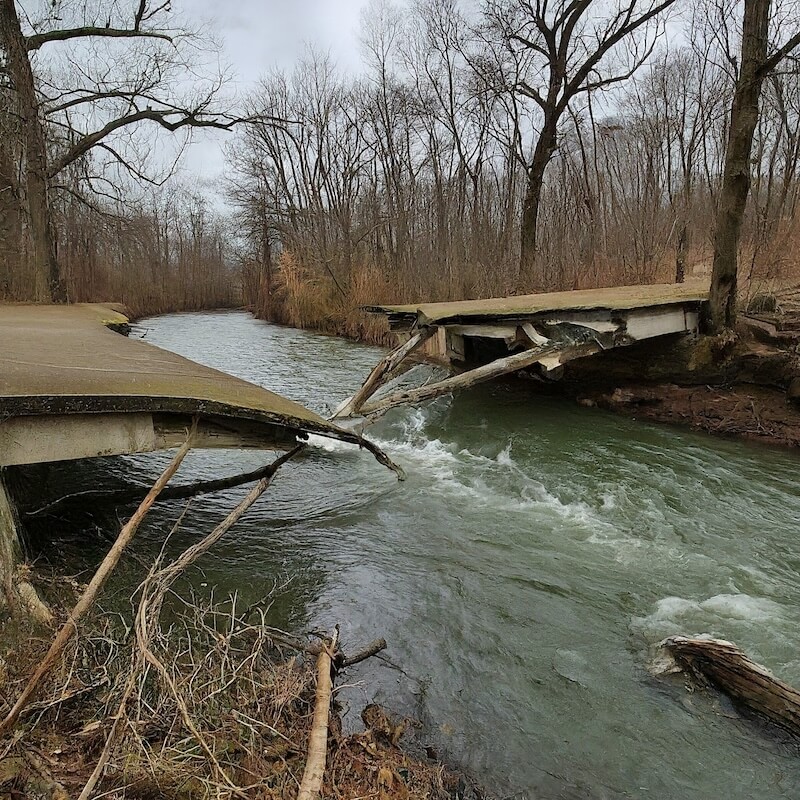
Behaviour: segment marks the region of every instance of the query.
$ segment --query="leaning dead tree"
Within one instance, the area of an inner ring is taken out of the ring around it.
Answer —
[[[163,181],[147,162],[148,147],[140,132],[150,126],[144,136],[152,136],[153,126],[170,134],[202,127],[228,130],[243,120],[220,109],[216,99],[224,77],[216,73],[199,78],[190,92],[177,89],[189,69],[195,78],[204,71],[195,51],[215,52],[215,43],[178,24],[169,2],[133,0],[109,6],[100,2],[43,4],[29,14],[20,2],[0,0],[0,51],[4,52],[9,102],[18,118],[24,191],[30,234],[37,300],[66,301],[67,287],[56,256],[52,194],[62,189],[80,198],[70,187],[77,178],[101,196],[118,198],[120,182],[125,176],[137,181]]]

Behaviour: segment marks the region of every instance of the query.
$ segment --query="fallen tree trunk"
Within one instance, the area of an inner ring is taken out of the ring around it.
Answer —
[[[580,344],[550,343],[536,347],[505,357],[452,377],[417,388],[401,390],[373,402],[364,404],[361,409],[362,415],[369,416],[383,413],[396,406],[419,403],[482,383],[503,375],[519,371],[535,364],[545,358],[558,355],[562,362],[598,352],[603,347],[594,340]]]
[[[437,329],[434,325],[420,330],[405,342],[394,349],[374,367],[362,386],[352,397],[347,399],[334,413],[331,419],[349,417],[358,413],[364,404],[386,381],[390,379],[395,371],[409,355],[421,346],[436,333]]]
[[[753,661],[734,644],[725,640],[674,636],[661,642],[661,646],[675,661],[680,668],[726,693],[737,703],[762,716],[796,736],[800,736],[800,692],[772,675],[765,667]]]
[[[15,566],[20,557],[21,549],[12,505],[6,491],[1,472],[0,474],[0,609],[6,604],[13,613],[16,608],[18,600],[14,585],[14,574]]]

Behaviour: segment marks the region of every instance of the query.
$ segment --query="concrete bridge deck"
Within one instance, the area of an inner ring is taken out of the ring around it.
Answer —
[[[692,281],[680,284],[641,285],[450,302],[403,305],[369,306],[365,310],[386,316],[392,330],[398,333],[400,340],[414,330],[437,328],[437,335],[431,352],[456,364],[485,361],[490,354],[543,343],[561,325],[562,332],[568,326],[591,333],[605,349],[656,336],[697,331],[700,323],[700,311],[708,299],[709,289],[707,282]]]
[[[122,307],[117,305],[85,304],[68,306],[0,305],[0,466],[149,451],[180,445],[194,416],[200,420],[195,447],[251,447],[285,450],[309,432],[360,444],[360,437],[327,421],[302,406],[265,389],[117,332],[129,323]]]
[[[471,324],[524,321],[551,315],[581,317],[623,315],[628,312],[680,306],[695,309],[708,300],[709,286],[706,281],[688,281],[680,284],[652,284],[557,292],[463,301],[397,305],[376,305],[363,307],[365,311],[386,315],[393,329],[401,330],[417,326]]]
[[[374,415],[398,405],[426,400],[506,374],[523,371],[543,380],[558,380],[566,362],[654,337],[699,332],[702,308],[708,302],[709,284],[694,281],[681,284],[642,285],[452,302],[366,306],[363,310],[386,316],[391,330],[397,334],[398,347],[373,369],[359,392],[340,406],[335,416]],[[461,375],[415,389],[404,389],[374,401],[369,399],[401,369],[402,362],[418,347],[461,370]]]

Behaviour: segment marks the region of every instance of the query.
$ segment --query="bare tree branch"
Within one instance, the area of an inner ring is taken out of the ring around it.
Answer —
[[[50,31],[25,37],[25,47],[28,52],[37,50],[49,42],[64,41],[79,38],[96,37],[119,38],[144,38],[159,39],[173,43],[173,38],[167,34],[133,29],[119,29],[90,26]]]
[[[59,174],[62,170],[85,154],[113,132],[129,125],[144,121],[151,121],[172,132],[185,127],[231,130],[236,124],[264,121],[260,118],[248,117],[232,117],[225,115],[210,117],[201,116],[201,112],[172,110],[168,111],[161,111],[146,109],[112,120],[99,130],[83,136],[66,152],[54,161],[49,168],[49,177],[51,178]]]

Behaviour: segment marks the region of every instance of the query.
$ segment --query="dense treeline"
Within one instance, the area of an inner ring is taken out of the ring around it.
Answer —
[[[249,302],[261,317],[373,337],[356,306],[375,300],[445,299],[642,282],[662,282],[715,273],[714,329],[733,324],[738,274],[752,292],[798,275],[798,207],[800,144],[800,66],[791,56],[800,43],[799,0],[480,0],[369,1],[362,17],[362,70],[349,76],[326,54],[309,49],[293,70],[268,74],[236,113],[221,94],[225,76],[213,67],[219,47],[164,3],[130,0],[0,2],[0,298],[54,300],[122,299],[139,312]],[[226,221],[203,194],[175,183],[173,160],[194,128],[235,128],[225,185],[232,211]]]
[[[57,255],[69,298],[72,302],[113,300],[125,304],[136,316],[178,310],[195,310],[233,306],[241,303],[238,268],[230,244],[231,236],[227,221],[210,209],[204,196],[173,181],[168,190],[152,189],[147,198],[134,203],[97,205],[95,198],[77,197],[65,192],[57,194],[54,210]],[[27,248],[23,213],[19,206],[5,201],[3,205],[0,239],[0,298],[11,300],[31,300],[35,277]]]
[[[540,3],[483,3],[481,15],[468,18],[457,0],[420,0],[404,11],[385,2],[372,2],[362,24],[364,73],[355,78],[342,74],[329,57],[311,50],[291,73],[271,73],[250,98],[251,111],[284,119],[285,123],[243,130],[230,154],[234,175],[229,186],[249,243],[244,286],[247,297],[264,316],[318,326],[342,324],[342,311],[356,303],[379,299],[445,299],[642,282],[667,282],[711,273],[715,213],[723,174],[731,104],[737,72],[739,3],[707,3],[670,20],[667,38],[662,27],[650,27],[596,68],[594,86],[571,97],[559,119],[556,142],[542,185],[535,258],[524,258],[523,207],[528,201],[532,154],[541,138],[546,59],[523,21],[515,28],[511,21],[533,16]],[[741,243],[744,276],[760,286],[774,278],[790,279],[798,268],[798,160],[800,156],[800,68],[788,61],[766,81],[753,152],[753,187]],[[586,59],[586,39],[569,51],[575,64]],[[515,47],[515,37],[535,46]]]
[[[228,128],[239,121],[220,110],[218,96],[223,80],[214,64],[219,46],[172,10],[169,3],[150,3],[145,0],[57,0],[21,2],[2,0],[0,7],[0,299],[72,301],[113,299],[124,302],[136,313],[230,305],[240,301],[237,270],[230,251],[231,236],[200,191],[187,189],[176,176],[176,164],[192,130],[198,127]]]

